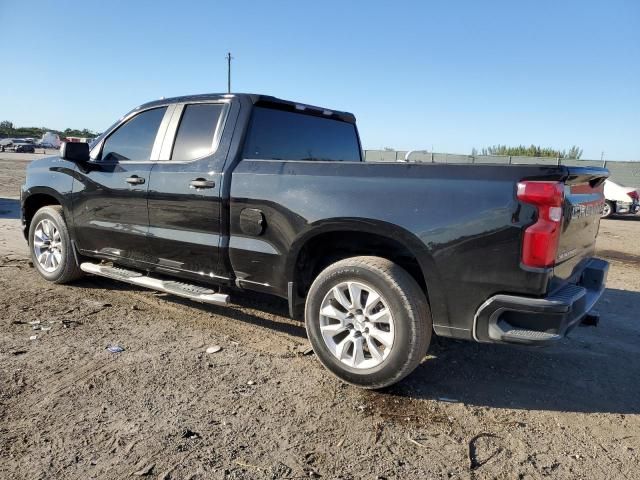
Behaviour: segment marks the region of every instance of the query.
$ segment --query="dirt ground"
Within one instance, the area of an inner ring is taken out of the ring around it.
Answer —
[[[501,478],[640,479],[640,218],[603,220],[598,245],[601,256],[612,261],[607,290],[597,307],[602,316],[599,328],[581,327],[560,343],[544,350],[439,340],[413,375],[394,387],[373,393],[339,383],[309,354],[303,324],[286,319],[286,304],[277,300],[236,294],[232,307],[205,306],[98,278],[87,278],[72,286],[57,286],[43,281],[26,261],[26,247],[20,235],[18,193],[26,161],[0,159],[0,459],[0,479],[120,479],[132,475],[161,479],[281,479],[304,478],[351,479]],[[105,350],[109,344],[125,347],[120,354]],[[204,351],[215,344],[223,350],[209,354]]]

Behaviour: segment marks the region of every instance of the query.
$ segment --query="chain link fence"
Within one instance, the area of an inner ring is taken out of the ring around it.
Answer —
[[[640,161],[611,161],[567,159],[548,157],[506,156],[490,155],[467,155],[431,152],[425,151],[411,151],[409,158],[411,162],[439,163],[486,164],[530,164],[553,165],[594,166],[607,168],[610,172],[610,179],[623,185],[640,189]],[[408,151],[374,150],[365,150],[365,160],[373,162],[394,162],[404,160]]]

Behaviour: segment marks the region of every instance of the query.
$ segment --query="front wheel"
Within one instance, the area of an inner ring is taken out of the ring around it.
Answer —
[[[307,334],[315,352],[322,364],[341,380],[361,387],[374,389],[388,386],[397,382],[414,370],[426,354],[431,339],[432,323],[429,307],[424,294],[414,279],[400,266],[386,259],[368,256],[344,259],[331,265],[319,274],[313,283],[307,296],[305,315]]]
[[[607,200],[605,202],[601,216],[601,218],[608,218],[614,213],[615,209],[612,202],[611,202]]]
[[[66,223],[64,219],[62,207],[58,206],[45,206],[38,210],[31,221],[29,232],[29,244],[32,261],[41,276],[50,281],[57,283],[68,283],[82,276],[82,272],[76,263],[71,240]]]

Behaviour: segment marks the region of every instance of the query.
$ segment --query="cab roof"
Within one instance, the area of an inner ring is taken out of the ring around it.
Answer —
[[[325,108],[297,102],[282,99],[272,96],[259,94],[237,93],[226,94],[218,93],[202,94],[182,96],[161,99],[145,103],[136,109],[148,108],[156,106],[165,105],[176,103],[184,103],[201,101],[220,100],[226,100],[236,98],[244,98],[249,100],[253,104],[288,110],[295,110],[303,113],[308,109],[308,113],[337,118],[343,121],[351,123],[355,123],[355,117],[352,113]]]

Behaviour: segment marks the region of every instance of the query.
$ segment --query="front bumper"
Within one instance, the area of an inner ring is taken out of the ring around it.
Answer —
[[[562,338],[588,314],[604,291],[609,265],[606,261],[595,258],[590,260],[577,282],[568,284],[544,298],[535,298],[503,294],[495,295],[482,304],[476,313],[474,320],[474,338],[479,342],[511,343],[531,345],[543,345],[552,343]]]

